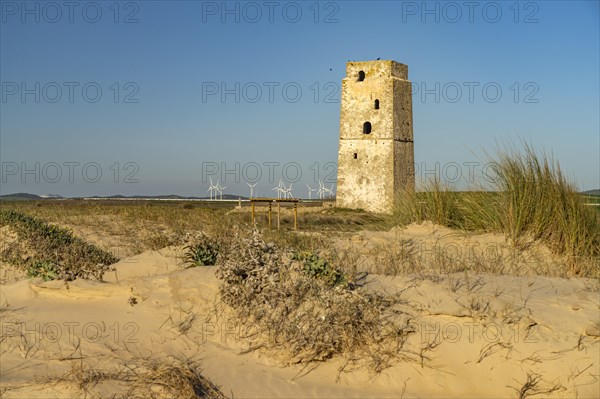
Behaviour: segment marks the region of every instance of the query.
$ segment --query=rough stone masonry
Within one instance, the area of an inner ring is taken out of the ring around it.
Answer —
[[[339,151],[338,157],[337,206],[384,213],[390,213],[399,194],[404,191],[415,191],[412,103],[411,84],[408,80],[408,66],[388,59],[362,62],[348,62],[346,66],[346,77],[342,80]]]

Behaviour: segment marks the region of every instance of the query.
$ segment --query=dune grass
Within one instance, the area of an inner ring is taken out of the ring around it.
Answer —
[[[534,239],[542,239],[555,253],[568,256],[570,263],[575,264],[578,257],[596,256],[600,255],[600,215],[592,208],[583,205],[584,199],[564,176],[558,163],[544,154],[538,156],[530,146],[526,146],[522,154],[510,149],[500,154],[497,185],[501,192],[499,214],[504,217],[498,219],[498,223],[509,239],[516,245],[521,245],[523,236],[532,235]]]
[[[524,143],[519,150],[513,145],[498,149],[492,159],[495,175],[491,179],[491,186],[485,191],[479,186],[468,192],[456,192],[436,181],[427,182],[425,192],[404,194],[398,198],[392,219],[394,223],[401,224],[426,220],[445,226],[471,231],[501,232],[516,248],[523,249],[535,241],[541,241],[555,254],[565,256],[567,265],[573,275],[589,274],[583,269],[589,269],[600,255],[600,213],[594,207],[585,205],[586,199],[564,175],[558,162],[544,153],[537,153],[530,144]]]

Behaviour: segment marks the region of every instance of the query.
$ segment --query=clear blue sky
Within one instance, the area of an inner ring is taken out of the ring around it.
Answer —
[[[463,177],[484,167],[481,149],[492,149],[496,141],[525,139],[555,156],[582,191],[600,187],[599,1],[475,2],[471,9],[462,2],[234,2],[164,1],[104,2],[48,3],[1,1],[0,55],[2,91],[0,123],[1,193],[22,192],[65,195],[158,194],[206,195],[208,175],[228,186],[224,193],[249,194],[243,179],[254,180],[259,169],[258,195],[267,195],[280,178],[295,182],[295,196],[306,196],[306,182],[314,187],[320,178],[334,183],[339,131],[339,88],[347,60],[391,59],[407,64],[413,89],[415,154],[419,184],[438,164],[443,179],[454,181],[458,164]]]

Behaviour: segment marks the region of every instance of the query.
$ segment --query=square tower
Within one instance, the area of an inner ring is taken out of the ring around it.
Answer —
[[[368,211],[387,213],[392,211],[395,198],[402,191],[415,191],[414,168],[414,155],[411,84],[408,80],[408,66],[389,60],[360,62],[348,62],[346,66],[346,77],[342,80],[337,189],[336,195],[338,207],[361,208]]]

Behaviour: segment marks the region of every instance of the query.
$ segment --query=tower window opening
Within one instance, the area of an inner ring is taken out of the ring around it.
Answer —
[[[354,153],[353,156],[354,159],[357,159],[358,157],[357,153]]]
[[[365,122],[363,125],[363,134],[370,134],[372,129],[371,123],[369,122]]]
[[[364,81],[365,77],[365,72],[361,70],[360,72],[359,70],[358,77],[357,81]]]
[[[377,98],[374,103],[374,107],[375,109],[379,109],[380,108],[379,101]]]

